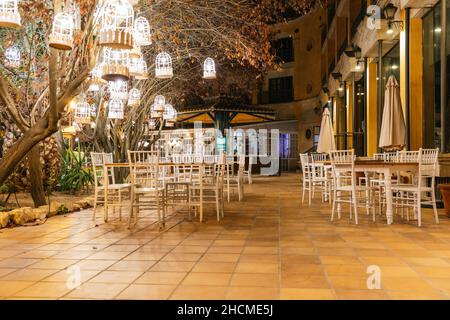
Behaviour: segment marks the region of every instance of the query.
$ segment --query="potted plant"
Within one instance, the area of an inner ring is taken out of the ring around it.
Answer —
[[[450,217],[450,184],[442,184],[438,186],[439,191],[441,192],[447,217]]]

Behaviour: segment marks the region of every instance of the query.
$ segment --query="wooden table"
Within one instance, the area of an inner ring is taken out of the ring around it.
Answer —
[[[419,164],[411,162],[410,163],[404,162],[385,162],[381,160],[375,160],[357,159],[355,162],[355,172],[376,172],[384,175],[384,179],[386,198],[386,209],[387,223],[392,225],[393,221],[393,202],[392,183],[391,178],[392,174],[397,172],[406,171],[414,173],[418,173],[419,169]],[[348,167],[349,170],[351,170],[351,165],[335,165],[341,167]]]

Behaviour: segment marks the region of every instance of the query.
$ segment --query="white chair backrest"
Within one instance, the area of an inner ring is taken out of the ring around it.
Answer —
[[[91,152],[91,160],[93,168],[94,174],[94,178],[95,186],[102,186],[104,183],[104,164],[113,163],[113,158],[112,153],[99,153]],[[108,171],[109,183],[115,184],[115,177],[113,168],[109,168]]]
[[[346,150],[330,151],[330,156],[331,162],[333,165],[338,164],[349,164],[354,165],[355,157],[354,151],[353,149],[351,150]]]
[[[328,160],[328,154],[322,153],[313,153],[312,155],[311,153],[311,158],[312,162],[326,162],[324,161]]]
[[[128,150],[128,159],[130,164],[143,163],[159,163],[160,161],[160,152],[158,151],[132,151]]]
[[[352,150],[348,150],[330,151],[330,157],[332,165],[335,184],[338,187],[352,185],[356,185],[355,161],[356,157],[353,148]]]
[[[418,178],[425,177],[430,177],[434,178],[436,174],[436,171],[438,164],[439,149],[420,149],[419,152],[419,173],[420,177]]]
[[[417,163],[419,162],[419,158],[420,152],[418,151],[400,151],[398,152],[397,153],[397,162],[413,163]]]

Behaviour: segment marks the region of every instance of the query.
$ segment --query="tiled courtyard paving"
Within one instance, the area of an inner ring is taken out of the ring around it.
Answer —
[[[330,223],[330,207],[316,200],[311,208],[300,203],[300,175],[286,175],[281,177],[255,179],[254,184],[245,186],[245,200],[226,204],[225,219],[217,223],[212,206],[208,211],[208,220],[203,224],[186,221],[186,213],[180,212],[171,216],[164,232],[159,231],[152,217],[143,218],[132,232],[126,229],[126,221],[114,221],[104,224],[99,213],[96,226],[91,220],[91,210],[50,218],[44,225],[0,230],[0,299],[233,299],[450,299],[450,220],[440,211],[441,225],[434,225],[429,209],[425,211],[424,227],[420,228],[413,224],[404,224],[398,216],[393,226],[387,226],[384,220],[373,223],[361,210],[359,227],[350,222],[345,207],[342,221]],[[381,290],[367,289],[367,268],[371,265],[379,266],[381,273]],[[81,272],[81,287],[71,290],[69,283],[78,267]]]

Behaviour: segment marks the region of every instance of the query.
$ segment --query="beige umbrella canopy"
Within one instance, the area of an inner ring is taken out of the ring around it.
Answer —
[[[401,102],[399,84],[394,76],[390,76],[387,83],[386,87],[385,100],[382,123],[379,142],[379,147],[387,151],[395,151],[403,149],[406,143],[406,127]]]
[[[323,111],[320,133],[319,140],[317,148],[317,153],[327,153],[336,150],[336,146],[335,142],[333,126],[332,125],[330,112],[328,108],[325,108],[324,113]]]

